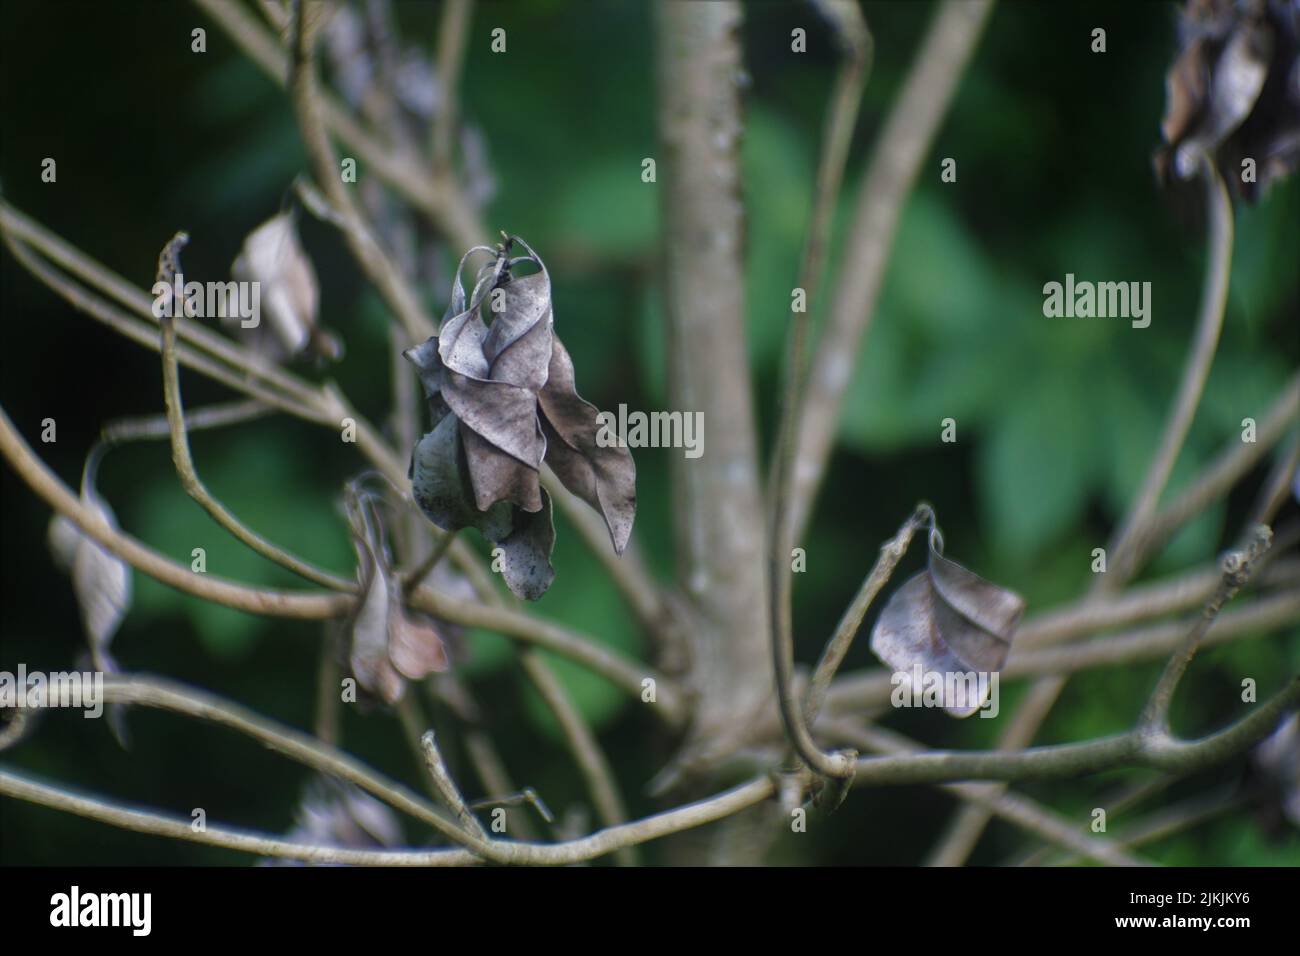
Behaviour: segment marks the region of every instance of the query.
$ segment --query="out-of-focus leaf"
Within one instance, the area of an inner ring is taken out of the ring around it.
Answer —
[[[109,651],[112,640],[131,605],[132,581],[130,566],[85,534],[68,518],[58,515],[52,519],[49,529],[50,547],[57,561],[71,572],[73,586],[94,666],[100,671],[112,672],[118,669]],[[99,451],[93,451],[83,473],[81,499],[83,505],[111,527],[118,528],[118,523],[111,508],[93,486]]]
[[[556,191],[549,206],[550,216],[546,226],[552,231],[553,243],[560,245],[579,243],[584,247],[597,247],[604,255],[624,257],[645,255],[652,251],[656,237],[658,196],[655,185],[642,182],[640,174],[642,157],[628,154],[603,157],[600,162],[588,165],[555,182]]]
[[[1271,735],[1256,748],[1253,759],[1265,771],[1277,793],[1283,814],[1295,828],[1300,829],[1300,714],[1291,713]]]
[[[1240,3],[1229,0],[1187,0],[1179,22],[1180,53],[1166,76],[1167,102],[1161,130],[1166,144],[1154,156],[1157,175],[1165,182],[1188,178],[1195,172],[1195,150],[1203,149],[1213,157],[1226,179],[1250,201],[1277,179],[1291,174],[1300,162],[1300,85],[1295,80],[1300,67],[1300,18],[1293,3],[1267,1]],[[1243,156],[1258,162],[1255,178],[1249,181],[1238,177]]]
[[[995,529],[998,552],[1027,561],[1050,540],[1072,525],[1080,516],[1100,460],[1095,445],[1096,421],[1088,405],[1077,399],[1082,392],[1071,388],[1068,382],[1039,381],[1018,391],[990,426],[990,433],[978,445],[977,458],[980,498],[989,528]]]
[[[762,107],[749,110],[742,148],[742,164],[746,185],[746,310],[747,314],[746,339],[750,360],[758,370],[776,365],[784,345],[791,302],[791,290],[798,282],[798,268],[810,209],[808,188],[790,189],[792,183],[808,184],[813,182],[812,154],[796,130]]]
[[[385,804],[353,785],[324,776],[314,779],[305,792],[296,815],[296,822],[286,836],[289,840],[306,844],[355,849],[380,849],[400,846],[403,841],[401,825],[394,811]],[[266,858],[259,865],[276,866],[295,866],[301,864],[280,858]]]
[[[331,511],[332,493],[320,487],[307,449],[258,425],[239,433],[196,433],[191,440],[202,475],[210,490],[249,526],[293,553],[309,555],[322,566],[340,569],[352,567],[354,560],[343,525]],[[300,587],[298,577],[255,553],[222,529],[183,491],[164,451],[157,449],[156,466],[135,500],[129,522],[143,540],[188,568],[195,560],[194,549],[201,549],[206,573],[262,587]],[[137,581],[135,610],[145,618],[184,613],[192,622],[207,651],[225,657],[237,657],[273,625],[265,619],[195,598],[143,576]]]
[[[308,353],[335,361],[342,356],[342,345],[335,336],[318,328],[319,286],[315,271],[298,238],[294,214],[285,212],[272,217],[249,234],[231,268],[233,279],[250,286],[255,283],[259,290],[260,312],[257,325],[248,328],[232,300],[222,324],[231,335],[256,353],[276,362]]]

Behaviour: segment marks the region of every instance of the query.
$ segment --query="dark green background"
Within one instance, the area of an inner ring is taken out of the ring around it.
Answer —
[[[798,655],[812,660],[877,551],[920,496],[935,503],[951,555],[1044,608],[1083,592],[1091,549],[1103,542],[1143,474],[1176,384],[1197,308],[1205,246],[1200,226],[1180,220],[1155,187],[1150,168],[1173,46],[1172,3],[1008,3],[998,6],[906,208],[882,298],[847,401],[837,449],[808,540],[808,573],[795,577]],[[7,200],[142,287],[150,285],[159,246],[179,227],[192,234],[186,271],[222,278],[246,233],[276,211],[305,160],[285,96],[192,6],[182,3],[5,2],[0,7],[0,180]],[[574,356],[581,392],[602,408],[666,406],[657,274],[658,194],[640,179],[641,158],[656,154],[651,15],[644,3],[479,3],[464,75],[464,114],[485,132],[498,189],[484,220],[525,237],[549,263],[558,329]],[[780,349],[809,203],[823,113],[835,64],[828,28],[805,3],[746,5],[748,336],[764,450],[770,445]],[[118,750],[104,724],[57,713],[3,762],[45,777],[181,814],[203,805],[212,821],[278,832],[289,827],[307,771],[229,733],[160,712],[131,712],[132,751]],[[120,415],[161,412],[159,360],[74,311],[3,255],[0,400],[30,442],[46,416],[58,420],[58,443],[37,449],[70,484],[101,424]],[[1293,179],[1257,208],[1239,208],[1231,293],[1221,349],[1172,488],[1177,489],[1272,398],[1297,361],[1299,191]],[[296,726],[309,726],[320,626],[252,618],[180,595],[135,574],[136,601],[113,646],[125,666],[193,682]],[[353,559],[334,499],[359,462],[330,432],[274,417],[237,430],[194,436],[194,456],[208,484],[247,524],[345,575]],[[84,644],[69,580],[54,569],[44,543],[49,510],[3,468],[0,668],[68,669]],[[161,443],[112,452],[99,483],[125,529],[178,559],[204,545],[210,572],[256,584],[294,586],[297,580],[231,542],[182,492]],[[778,842],[774,862],[905,863],[922,859],[955,805],[929,788],[860,792],[808,837]],[[472,633],[467,663],[513,775],[559,810],[586,799],[569,759],[499,638]],[[331,230],[307,219],[303,239],[322,280],[322,321],[342,333],[349,356],[332,374],[372,422],[387,415],[389,360],[384,311]],[[137,835],[6,799],[0,802],[0,858],[9,863],[248,863],[240,854]],[[1264,694],[1300,665],[1300,629],[1209,651],[1199,659],[1174,708],[1178,730],[1199,733],[1231,718],[1241,676],[1256,676]],[[604,682],[561,662],[562,672],[608,748],[634,816],[660,808],[640,790],[672,752],[652,723]],[[837,223],[847,222],[867,155],[929,18],[930,3],[866,4],[877,49]],[[644,640],[570,527],[560,519],[556,583],[537,609],[639,654]],[[1039,740],[1074,740],[1130,727],[1159,668],[1156,664],[1090,672],[1072,681]],[[1245,811],[1148,848],[1153,860],[1191,864],[1300,864],[1300,834],[1270,835]],[[1155,320],[1143,331],[1122,320],[1045,320],[1040,287],[1070,271],[1081,279],[1151,281]],[[669,450],[640,450],[637,536],[660,575],[671,575]],[[1236,534],[1264,470],[1177,538],[1151,573],[1205,564]],[[392,716],[348,714],[344,743],[366,761],[415,785],[420,778]],[[891,724],[937,746],[988,746],[1002,723],[908,711]],[[1084,824],[1097,798],[1133,775],[1025,787]],[[427,45],[436,32],[436,6],[398,3],[405,39]],[[995,821],[973,859],[995,863],[1021,845],[1019,832]],[[1240,760],[1171,790],[1168,799],[1241,776]],[[218,388],[185,373],[187,405],[229,397]],[[959,443],[938,444],[939,419],[957,419]],[[940,184],[940,158],[958,159],[958,183]],[[807,28],[809,53],[790,53],[790,29]],[[507,28],[508,54],[489,52],[489,31]],[[38,181],[43,157],[58,159],[58,184]],[[193,27],[208,27],[208,53],[189,52]],[[1108,53],[1088,52],[1094,26],[1108,29]],[[873,665],[863,637],[844,669]],[[445,290],[423,289],[439,315]],[[1007,714],[1024,685],[1004,687]]]

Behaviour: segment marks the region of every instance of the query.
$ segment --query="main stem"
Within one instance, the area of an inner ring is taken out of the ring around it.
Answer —
[[[663,218],[663,258],[670,395],[673,409],[702,414],[708,442],[701,458],[674,457],[675,533],[680,581],[691,616],[693,667],[699,709],[684,758],[712,761],[739,747],[756,714],[772,703],[772,686],[765,643],[768,632],[763,531],[750,374],[745,343],[742,249],[743,227],[740,163],[742,58],[738,31],[742,18],[740,4],[726,0],[705,4],[665,0],[656,9],[660,145],[658,176]]]

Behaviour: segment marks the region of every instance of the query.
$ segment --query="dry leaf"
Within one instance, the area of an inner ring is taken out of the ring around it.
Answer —
[[[1255,763],[1264,773],[1277,795],[1282,816],[1300,830],[1300,714],[1293,713],[1282,721],[1274,732],[1257,746],[1253,755]]]
[[[131,569],[127,563],[103,548],[68,518],[57,514],[50,522],[48,533],[49,546],[56,562],[71,575],[74,591],[87,640],[91,667],[104,674],[118,673],[121,669],[110,651],[112,641],[131,605],[132,595]],[[94,487],[98,461],[104,446],[96,446],[89,455],[83,470],[81,497],[83,504],[111,527],[118,528],[114,512]],[[125,723],[125,706],[110,705],[107,712],[109,727],[121,746],[128,747],[129,739]]]
[[[72,576],[74,590],[94,666],[108,674],[118,669],[109,651],[112,640],[131,604],[132,586],[130,566],[82,532],[70,519],[60,515],[52,519],[49,529],[49,543],[55,558]],[[113,528],[119,527],[110,507],[93,486],[98,455],[93,451],[83,472],[81,499],[84,505]]]
[[[295,217],[291,212],[283,212],[266,221],[247,236],[241,251],[232,265],[232,277],[240,283],[259,283],[260,318],[257,326],[245,328],[238,309],[228,306],[222,324],[230,333],[257,353],[277,362],[309,354],[336,362],[342,355],[342,346],[336,336],[318,328],[319,288],[315,271],[298,238]]]
[[[403,833],[396,814],[390,807],[352,784],[322,776],[313,780],[306,790],[297,812],[295,824],[286,835],[287,840],[312,845],[354,849],[381,849],[399,847],[403,842]],[[275,866],[308,865],[281,858],[265,858],[260,865]]]
[[[403,697],[407,680],[419,680],[431,673],[446,671],[450,665],[439,623],[426,615],[414,613],[405,607],[400,579],[391,566],[380,520],[374,504],[368,495],[350,490],[347,504],[354,545],[358,558],[358,573],[362,597],[351,624],[349,664],[360,686],[390,704],[395,704]]]
[[[597,409],[577,396],[572,360],[554,332],[550,277],[543,262],[523,241],[513,237],[496,250],[476,246],[462,258],[453,283],[451,301],[438,335],[403,354],[417,367],[434,422],[413,451],[410,473],[414,496],[426,516],[446,532],[473,526],[502,549],[502,572],[512,592],[531,601],[546,591],[555,575],[549,561],[555,538],[549,497],[540,485],[539,469],[545,459],[568,489],[602,514],[617,552],[625,548],[635,515],[635,467],[628,449],[599,447]],[[468,298],[459,279],[467,258],[476,251],[493,252],[494,259],[479,270]],[[510,270],[526,261],[539,267],[536,274],[518,277]],[[508,247],[517,241],[528,254],[511,260]]]
[[[1014,632],[1026,607],[1021,596],[991,583],[942,555],[942,538],[933,530],[930,536],[928,568],[911,578],[890,598],[874,626],[870,647],[880,660],[910,680],[917,666],[923,674],[953,676],[973,673],[989,675],[1000,672],[1007,659]],[[944,699],[945,710],[954,717],[966,717],[983,707],[987,694],[976,700],[963,699],[964,683],[955,680],[956,699]]]
[[[1180,51],[1166,77],[1166,107],[1160,130],[1167,145],[1158,150],[1154,159],[1158,177],[1168,185],[1195,173],[1197,150],[1205,150],[1213,157],[1226,182],[1251,202],[1276,179],[1293,172],[1300,163],[1300,5],[1290,0],[1188,0],[1179,20]],[[1256,164],[1254,181],[1244,181],[1242,161],[1250,158]]]

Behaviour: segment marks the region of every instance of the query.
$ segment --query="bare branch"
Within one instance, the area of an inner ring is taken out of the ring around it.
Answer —
[[[898,221],[913,184],[966,65],[975,48],[992,5],[991,0],[946,0],[934,19],[885,124],[861,189],[825,328],[813,360],[808,390],[798,411],[796,470],[791,500],[793,540],[801,539],[826,467],[838,423],[840,407],[851,376],[853,360],[872,319]]]
[[[450,174],[453,148],[459,122],[458,107],[459,81],[472,18],[472,0],[448,0],[443,6],[442,17],[439,28],[436,66],[442,100],[432,128],[431,148],[435,177]]]
[[[606,826],[615,826],[627,822],[627,812],[607,758],[594,734],[577,708],[570,695],[538,652],[529,649],[522,656],[522,665],[527,675],[559,723],[595,806],[597,815]],[[638,858],[632,846],[617,849],[617,858],[621,865],[637,865]]]
[[[18,433],[6,413],[0,407],[0,451],[23,480],[58,512],[71,520],[86,534],[106,549],[135,568],[176,589],[225,606],[267,616],[306,619],[322,619],[343,615],[352,605],[355,597],[346,593],[314,593],[267,590],[240,585],[210,574],[197,574],[142,544],[136,539],[112,527],[94,510],[85,505],[36,456]]]
[[[1229,283],[1234,228],[1231,201],[1212,159],[1202,152],[1201,171],[1205,181],[1209,252],[1194,342],[1184,367],[1181,381],[1164,429],[1159,447],[1149,467],[1141,488],[1126,517],[1113,537],[1108,553],[1111,557],[1111,569],[1099,584],[1102,589],[1120,586],[1136,572],[1140,548],[1136,545],[1146,533],[1194,418],[1217,347],[1222,327]]]
[[[942,789],[1048,842],[1074,851],[1084,857],[1106,865],[1119,866],[1142,866],[1148,863],[1125,852],[1116,841],[1081,833],[1064,818],[1029,798],[985,784],[946,784]],[[924,747],[901,735],[873,725],[859,727],[848,721],[832,721],[824,729],[860,749],[884,754],[915,753],[923,751]]]
[[[762,561],[765,528],[754,518],[761,513],[751,376],[746,353],[740,158],[741,7],[732,0],[704,4],[666,0],[656,6],[658,113],[662,157],[659,168],[670,401],[677,408],[702,415],[709,432],[709,452],[695,460],[673,457],[674,512],[679,581],[686,596],[698,708],[680,763],[689,765],[702,751],[722,755],[739,747],[752,717],[771,708],[771,677],[765,662],[768,627],[767,583]]]
[[[372,234],[357,204],[344,183],[325,123],[321,95],[318,89],[314,61],[314,24],[319,21],[308,17],[308,7],[319,13],[320,8],[310,0],[296,0],[289,88],[302,137],[318,184],[346,225],[343,232],[353,256],[402,324],[413,342],[421,342],[434,334],[435,327],[400,272]]]
[[[1207,605],[1179,647],[1170,658],[1143,714],[1143,725],[1147,730],[1168,731],[1168,710],[1177,686],[1196,653],[1202,640],[1227,602],[1246,584],[1255,570],[1257,563],[1270,546],[1272,538],[1271,528],[1261,525],[1253,529],[1249,540],[1242,548],[1228,553],[1222,561],[1222,580],[1214,597]]]
[[[291,554],[246,526],[212,495],[198,475],[191,456],[180,389],[176,352],[176,320],[170,313],[181,304],[173,302],[173,307],[160,319],[164,398],[169,426],[173,461],[183,488],[220,526],[256,553],[309,581],[337,591],[354,591],[357,586],[355,582],[328,572]],[[165,276],[160,263],[159,282],[170,282],[175,276]],[[168,248],[177,242],[173,239]]]
[[[469,808],[451,776],[438,748],[433,730],[428,730],[421,736],[420,741],[425,757],[426,765],[435,788],[448,807],[455,815],[464,830],[484,840],[489,839],[487,834]]]

